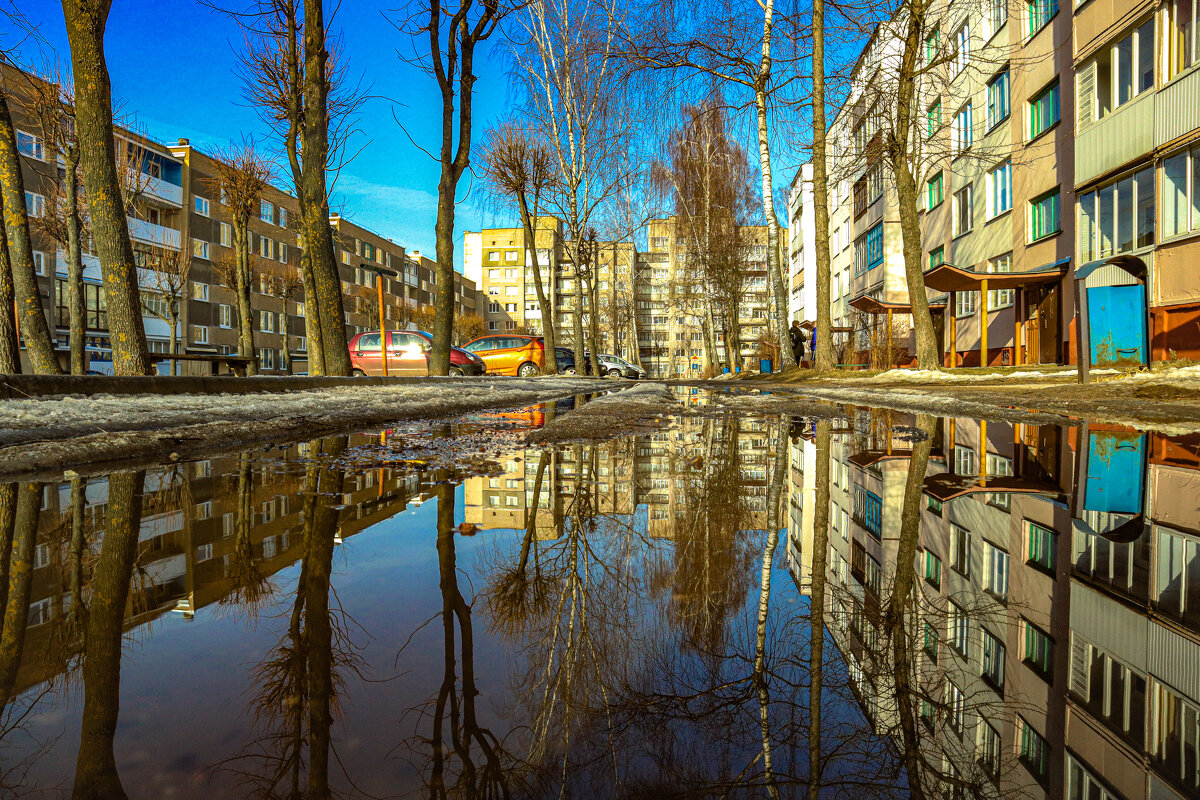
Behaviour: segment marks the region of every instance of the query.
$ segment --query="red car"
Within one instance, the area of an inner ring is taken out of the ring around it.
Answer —
[[[387,331],[390,342],[387,353],[388,376],[428,376],[428,354],[432,347],[431,336],[419,331]],[[354,376],[383,376],[383,369],[380,331],[367,331],[354,336],[348,346]],[[451,376],[478,376],[486,373],[486,366],[481,358],[460,348],[452,347],[450,355],[451,366],[449,372]]]

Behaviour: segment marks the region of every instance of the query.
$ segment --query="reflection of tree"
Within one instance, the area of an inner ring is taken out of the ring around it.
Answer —
[[[331,730],[338,697],[343,688],[342,671],[357,668],[357,658],[346,634],[338,622],[341,614],[330,609],[330,580],[344,474],[336,460],[346,446],[345,437],[313,441],[310,445],[311,460],[306,469],[303,493],[303,545],[299,577],[286,631],[280,643],[255,670],[256,682],[261,688],[251,705],[256,723],[266,730],[241,757],[266,765],[264,772],[243,771],[243,778],[256,786],[257,796],[323,798],[329,796],[329,766],[332,747]],[[239,515],[248,514],[249,480],[239,472]]]
[[[0,706],[6,705],[12,693],[21,659],[28,619],[38,521],[42,498],[42,484],[30,483],[5,488],[0,498],[0,554],[3,558],[4,570],[0,575],[0,607],[4,610],[0,638]]]
[[[253,614],[271,594],[271,583],[259,567],[251,536],[254,525],[253,494],[254,490],[253,472],[249,453],[244,452],[239,455],[234,492],[236,507],[234,515],[234,538],[229,556],[228,571],[231,590],[221,602],[235,604]]]
[[[113,747],[119,709],[122,634],[141,525],[141,495],[145,473],[122,472],[110,475],[105,533],[91,582],[83,664],[84,704],[73,794],[77,800],[89,798],[122,798],[126,796],[117,771]]]
[[[815,487],[813,505],[813,540],[811,553],[810,616],[810,669],[808,751],[809,775],[807,797],[811,800],[818,798],[821,790],[824,761],[822,754],[822,708],[824,684],[824,647],[826,616],[826,578],[830,508],[830,451],[831,437],[829,420],[821,419],[815,423]]]
[[[704,421],[701,462],[694,475],[684,479],[680,500],[684,515],[677,518],[673,529],[674,549],[673,589],[668,614],[680,626],[686,645],[698,651],[712,653],[721,650],[728,617],[744,604],[751,577],[750,567],[753,557],[748,536],[742,531],[750,511],[741,483],[736,422],[730,419]]]
[[[547,578],[541,570],[539,560],[535,558],[530,576],[530,554],[536,546],[537,523],[547,468],[552,458],[550,453],[544,451],[539,454],[532,499],[528,504],[526,527],[522,537],[519,556],[514,567],[504,567],[493,580],[487,596],[488,610],[496,631],[510,636],[518,632],[529,617],[545,613],[550,588]]]
[[[474,666],[474,637],[470,605],[461,593],[455,550],[454,486],[443,482],[437,489],[437,545],[439,568],[439,585],[442,597],[441,617],[443,636],[444,674],[432,711],[430,794],[432,798],[460,797],[467,798],[507,798],[510,794],[500,743],[491,731],[481,727],[477,719],[475,701],[477,694]],[[460,688],[457,676],[456,626],[461,635],[462,679]],[[448,781],[449,761],[455,757],[459,762],[452,780]],[[482,763],[476,763],[476,747],[481,755]]]

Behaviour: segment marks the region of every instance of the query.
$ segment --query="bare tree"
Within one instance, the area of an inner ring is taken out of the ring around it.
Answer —
[[[585,364],[583,319],[588,282],[595,277],[584,274],[586,237],[599,208],[627,186],[632,174],[628,161],[623,157],[633,125],[623,101],[616,65],[616,45],[619,22],[612,7],[598,0],[550,0],[528,6],[520,17],[525,39],[513,51],[528,100],[528,113],[554,153],[559,181],[550,199],[567,226],[567,256],[573,268],[575,306],[572,316],[576,364]]]
[[[87,233],[86,204],[82,203],[79,142],[76,134],[74,114],[74,91],[68,71],[56,68],[42,79],[30,81],[30,108],[40,127],[44,140],[53,145],[61,162],[61,180],[48,181],[46,187],[47,209],[45,214],[34,221],[34,228],[55,242],[59,248],[66,251],[67,275],[67,302],[71,374],[83,374],[86,370],[82,243]]]
[[[174,355],[179,352],[179,335],[182,304],[188,295],[190,270],[192,265],[191,254],[188,250],[154,246],[135,254],[139,261],[138,266],[149,278],[151,292],[142,296],[144,311],[170,325],[169,352]],[[170,375],[178,375],[178,360],[172,359],[170,363]]]
[[[814,245],[816,273],[816,348],[813,365],[816,370],[826,370],[834,366],[830,306],[831,261],[829,235],[828,164],[827,151],[825,49],[825,13],[824,0],[813,0],[812,14],[813,66],[812,84],[813,90],[812,114],[813,118],[813,176],[812,183],[815,235]]]
[[[43,306],[34,265],[29,220],[26,205],[25,188],[14,129],[8,103],[9,87],[0,87],[0,192],[2,196],[9,268],[18,308],[20,331],[25,342],[33,372],[41,374],[57,374],[62,373],[55,352],[54,343]]]
[[[76,123],[82,169],[94,241],[104,277],[114,369],[117,374],[148,374],[151,368],[142,321],[137,270],[125,214],[120,204],[122,193],[117,168],[110,81],[103,48],[104,29],[111,6],[110,0],[63,0],[63,8],[72,55],[74,84],[76,88]]]
[[[273,175],[270,162],[257,152],[251,140],[214,158],[215,180],[219,194],[231,210],[233,237],[232,289],[236,294],[239,322],[239,355],[249,359],[249,374],[257,374],[258,368],[253,335],[253,314],[250,297],[254,271],[249,241],[249,221],[257,215],[261,195]],[[228,272],[228,268],[217,269]]]
[[[542,205],[548,193],[558,185],[554,155],[549,147],[526,130],[510,122],[488,132],[482,157],[484,174],[499,195],[516,202],[523,229],[528,256],[531,260],[547,353],[553,353],[557,343],[556,319],[538,253],[537,227]],[[556,359],[546,358],[544,372],[551,374],[557,373]],[[551,264],[547,263],[550,285],[554,286],[555,278]]]
[[[411,61],[436,79],[441,101],[440,114],[441,126],[437,159],[440,165],[436,226],[436,270],[435,317],[432,329],[433,345],[429,360],[429,374],[446,375],[449,370],[454,308],[454,221],[458,182],[469,167],[473,132],[473,99],[476,47],[494,33],[505,12],[498,0],[459,0],[456,6],[443,6],[440,0],[430,0],[413,5],[394,25],[412,39],[415,53]]]
[[[290,264],[273,262],[262,274],[265,280],[265,286],[268,294],[281,300],[283,304],[286,318],[287,304],[303,296],[304,280],[303,270],[294,268]],[[287,374],[292,374],[292,362],[290,348],[290,334],[285,321],[280,332],[283,336],[282,359],[282,367]]]

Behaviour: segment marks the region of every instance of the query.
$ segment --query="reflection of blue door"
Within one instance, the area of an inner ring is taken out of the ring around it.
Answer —
[[[1146,364],[1146,302],[1144,285],[1098,287],[1087,289],[1090,359],[1091,367],[1134,366]]]
[[[1145,434],[1103,431],[1090,433],[1088,446],[1087,481],[1085,492],[1085,510],[1093,511],[1140,514],[1142,510],[1144,471]]]

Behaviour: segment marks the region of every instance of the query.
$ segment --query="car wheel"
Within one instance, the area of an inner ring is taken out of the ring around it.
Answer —
[[[448,371],[448,375],[452,377],[462,377],[464,374],[462,369],[458,367],[451,367]]]
[[[521,364],[516,375],[523,378],[533,377],[538,375],[539,371],[536,365],[531,362],[526,362]]]
[[[619,378],[623,376],[620,370],[615,368],[607,371],[606,377],[613,378]]]
[[[359,369],[354,369],[352,373],[352,377],[367,377],[367,374],[363,371]]]

